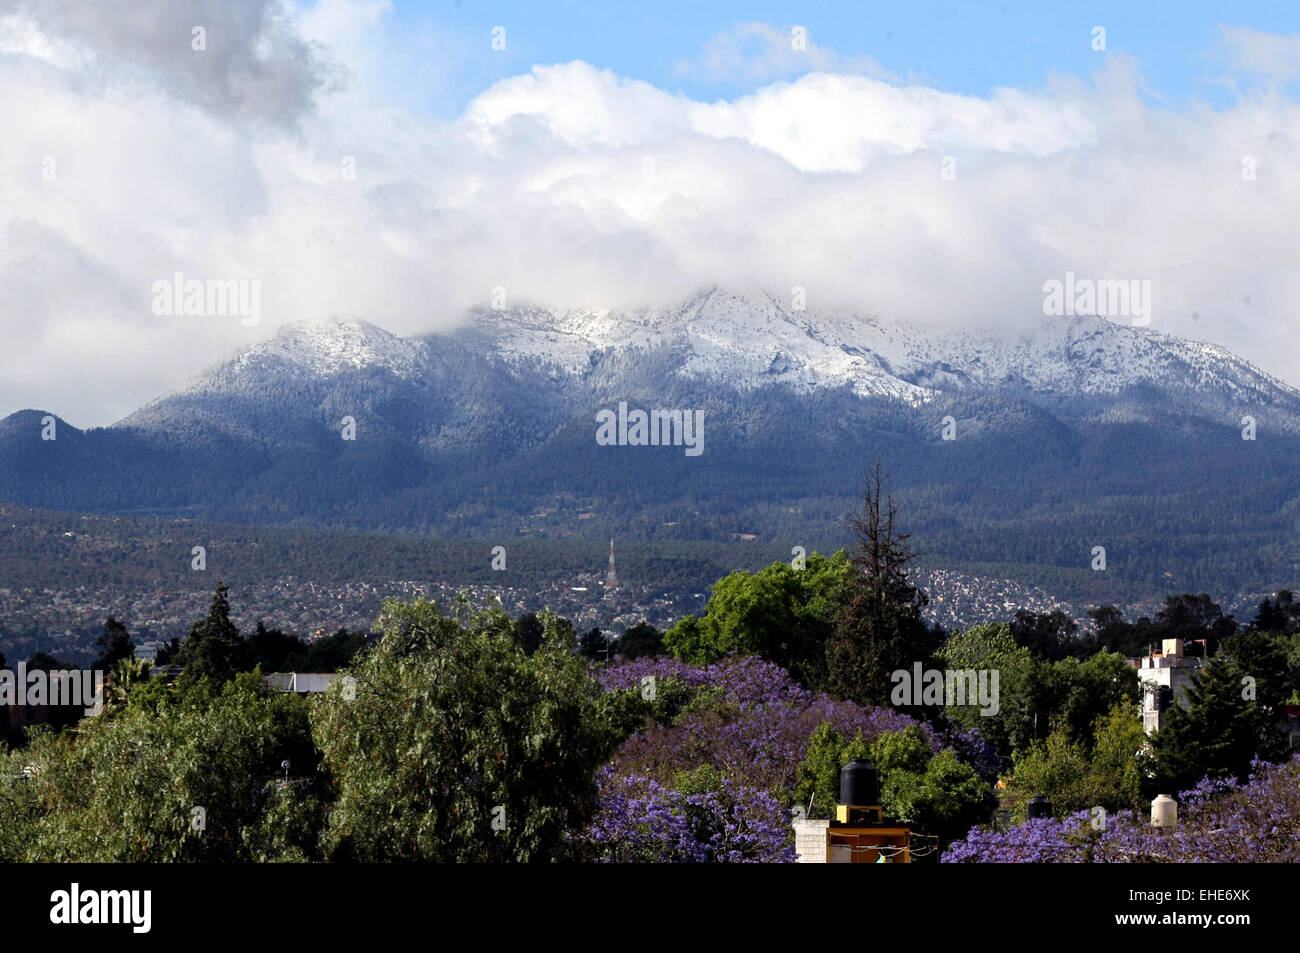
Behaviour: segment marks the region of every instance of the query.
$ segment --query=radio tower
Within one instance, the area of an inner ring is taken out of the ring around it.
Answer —
[[[609,562],[607,576],[605,583],[605,591],[608,593],[618,588],[618,584],[615,566],[614,541],[611,537],[610,547]]]

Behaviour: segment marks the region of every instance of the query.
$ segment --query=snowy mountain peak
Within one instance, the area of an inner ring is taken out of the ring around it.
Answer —
[[[298,322],[281,327],[274,336],[262,341],[187,381],[184,385],[153,400],[118,422],[123,426],[148,427],[164,425],[170,418],[168,409],[175,398],[204,398],[215,395],[252,395],[291,381],[313,385],[345,371],[387,372],[405,381],[422,377],[428,365],[428,347],[423,341],[402,338],[361,319],[333,318],[318,321]]]
[[[282,327],[274,337],[257,345],[240,355],[235,362],[236,370],[270,359],[275,359],[312,374],[329,375],[346,369],[383,368],[403,378],[419,374],[427,357],[427,347],[420,341],[401,338],[363,320],[346,318],[334,318],[316,322],[299,322]]]
[[[912,401],[925,400],[940,392],[990,390],[1057,396],[1106,396],[1145,384],[1180,393],[1205,392],[1222,401],[1249,404],[1300,401],[1300,393],[1221,348],[1095,317],[1045,317],[1027,329],[981,330],[957,324],[929,325],[813,308],[798,309],[787,296],[738,294],[716,289],[703,290],[675,307],[624,312],[604,310],[553,312],[536,309],[480,313],[475,325],[491,332],[498,355],[513,363],[540,360],[580,377],[596,352],[673,347],[683,356],[676,373],[686,377],[713,379],[744,391],[776,383],[800,392],[845,385],[861,396],[892,396]]]

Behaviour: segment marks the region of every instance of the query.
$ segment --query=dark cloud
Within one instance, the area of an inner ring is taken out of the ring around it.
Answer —
[[[0,0],[0,15],[15,14],[33,22],[44,35],[84,49],[91,56],[91,66],[107,84],[145,82],[212,113],[249,122],[291,127],[312,110],[314,94],[341,79],[341,71],[331,63],[322,49],[299,36],[278,0]],[[196,50],[195,29],[201,29],[204,49]]]

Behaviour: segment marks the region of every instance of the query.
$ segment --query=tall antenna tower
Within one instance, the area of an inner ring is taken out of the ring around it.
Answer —
[[[609,561],[607,575],[605,583],[605,589],[607,593],[612,591],[618,588],[618,582],[616,574],[614,547],[614,541],[612,537],[610,543]]]

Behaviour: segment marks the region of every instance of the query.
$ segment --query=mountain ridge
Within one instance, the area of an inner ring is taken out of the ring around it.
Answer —
[[[416,381],[429,375],[432,353],[460,341],[518,372],[537,365],[574,383],[584,381],[608,355],[669,354],[679,357],[671,373],[682,379],[702,379],[745,392],[777,384],[800,394],[846,386],[859,397],[893,397],[919,406],[943,394],[994,392],[1042,400],[1059,410],[1068,398],[1112,398],[1132,388],[1155,385],[1184,412],[1212,408],[1221,419],[1227,411],[1282,410],[1281,427],[1300,432],[1300,391],[1221,347],[1093,317],[1046,318],[1029,333],[947,328],[829,311],[794,311],[771,295],[745,296],[711,289],[672,308],[635,310],[474,309],[463,327],[448,333],[400,337],[359,318],[293,323],[127,415],[113,426],[147,426],[153,409],[180,395],[237,391],[241,380],[258,373],[318,378],[349,371],[388,372],[401,381]]]

